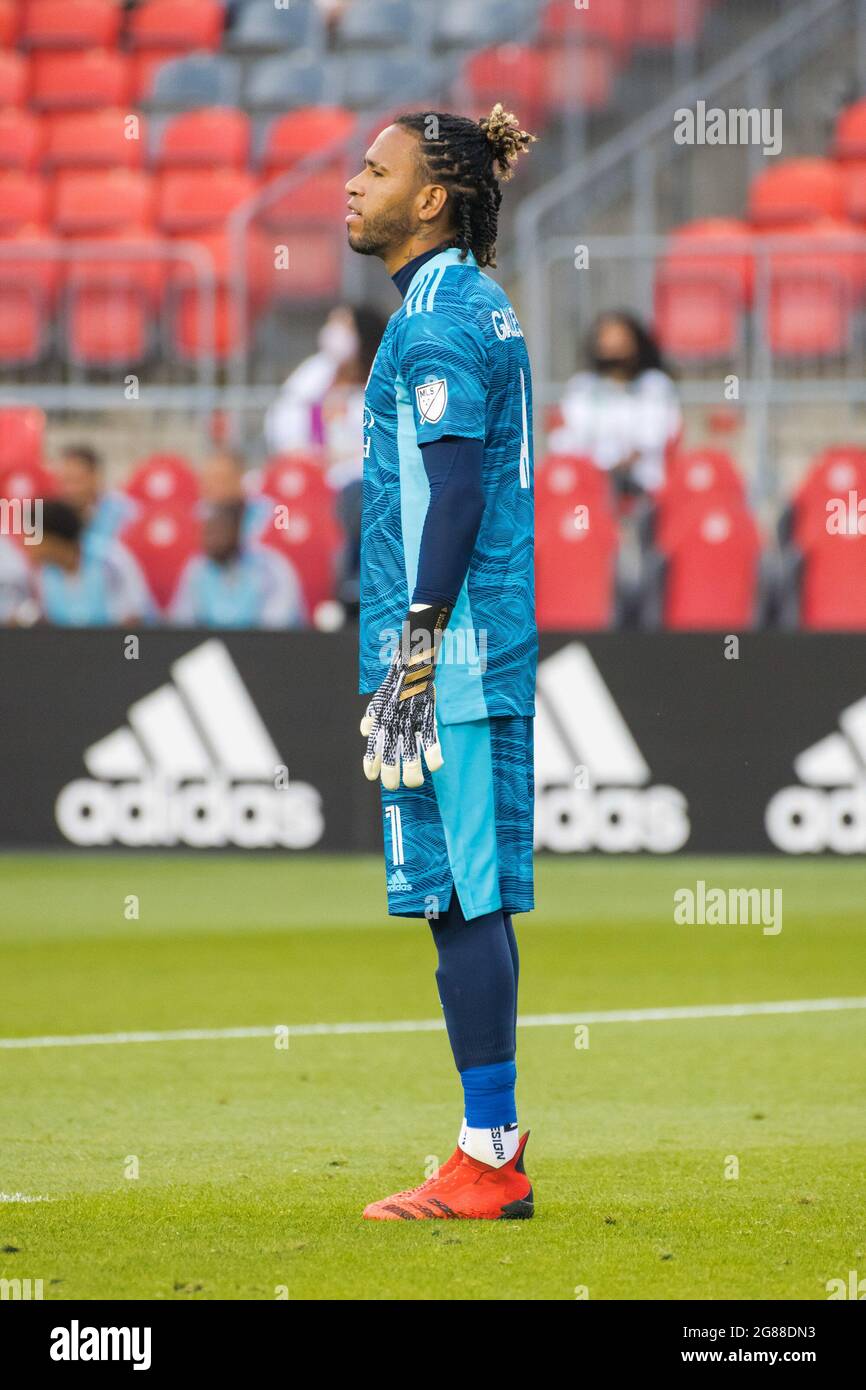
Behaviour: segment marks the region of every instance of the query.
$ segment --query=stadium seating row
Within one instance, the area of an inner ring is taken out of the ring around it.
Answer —
[[[765,547],[747,502],[742,479],[728,455],[718,450],[685,450],[671,462],[666,485],[641,517],[641,571],[639,583],[624,584],[618,575],[619,529],[605,480],[588,460],[547,458],[537,473],[536,591],[539,626],[543,629],[605,629],[621,623],[648,629],[737,631],[773,624],[810,630],[866,630],[866,514],[861,516],[855,499],[866,499],[866,449],[829,448],[815,460],[780,520],[778,551]]]
[[[281,111],[314,103],[337,102],[356,109],[380,106],[383,90],[411,98],[418,85],[417,55],[374,54],[361,65],[350,55],[317,56],[305,50],[297,55],[263,57],[247,68],[227,54],[193,53],[182,57],[148,54],[130,55],[109,50],[95,49],[66,54],[40,53],[31,58],[12,50],[0,50],[0,107],[29,107],[47,113],[136,104],[170,111],[210,105],[243,106],[253,111]],[[575,108],[597,109],[609,103],[617,64],[607,49],[540,47],[523,44],[489,46],[466,60],[458,82],[470,108],[485,104],[494,85],[501,100],[516,107],[527,124],[542,122]]]
[[[684,449],[672,460],[666,484],[640,518],[642,569],[640,585],[623,586],[618,570],[621,537],[617,510],[605,476],[587,459],[549,455],[536,472],[537,547],[536,576],[538,620],[542,629],[605,629],[620,623],[677,630],[745,630],[771,621],[809,629],[866,629],[866,521],[849,499],[866,499],[866,449],[845,446],[827,449],[813,461],[780,520],[778,552],[765,546],[747,500],[743,479],[730,456],[720,449]],[[187,459],[161,454],[140,462],[126,483],[125,490],[140,509],[122,537],[137,557],[161,608],[167,606],[184,563],[199,548],[198,477]],[[343,538],[334,517],[333,498],[316,457],[290,456],[270,460],[255,479],[255,494],[285,505],[288,525],[266,524],[261,539],[287,555],[299,575],[310,611],[332,594],[335,562]],[[57,482],[42,462],[42,412],[24,408],[0,413],[0,497],[50,496]],[[827,521],[841,509],[846,519],[841,528]]]
[[[247,291],[241,312],[232,291],[233,250],[225,228],[160,240],[147,227],[95,228],[86,234],[91,247],[70,265],[52,255],[63,244],[49,233],[27,227],[12,237],[0,238],[0,362],[8,366],[30,366],[57,353],[78,364],[98,368],[135,366],[159,352],[187,362],[212,353],[222,361],[248,342],[261,313],[274,298],[329,299],[340,291],[341,247],[331,231],[301,226],[281,231],[277,256],[274,238],[252,230],[246,237]]]
[[[762,313],[768,345],[778,356],[794,358],[841,357],[852,348],[860,328],[866,281],[866,98],[845,109],[838,118],[830,159],[792,159],[767,169],[754,179],[749,191],[746,221],[734,218],[701,219],[676,229],[656,269],[655,316],[657,333],[667,353],[683,361],[704,361],[733,358],[742,344],[753,310]]]
[[[238,52],[310,47],[323,42],[325,26],[321,7],[313,0],[241,0],[227,10],[222,0],[143,0],[126,11],[116,0],[0,0],[0,47],[16,45],[28,50],[71,50],[87,47],[113,47],[121,43],[131,51],[215,49],[223,45]],[[573,0],[553,0],[539,8],[535,0],[475,0],[471,6],[456,0],[432,7],[406,0],[364,0],[336,13],[330,32],[336,47],[383,47],[404,45],[408,32],[441,48],[479,47],[495,32],[502,41],[518,37],[537,24],[540,41],[563,41],[572,37],[608,46],[622,56],[635,46],[666,47],[696,38],[710,5],[709,0],[605,0],[604,5],[576,5]]]
[[[342,107],[319,106],[299,109],[268,122],[253,158],[254,123],[245,111],[229,107],[204,108],[153,121],[118,106],[74,113],[42,115],[22,108],[0,108],[0,170],[13,170],[29,174],[115,168],[164,170],[213,167],[218,150],[218,167],[240,171],[254,166],[265,178],[293,166],[297,162],[345,139],[357,123],[353,113]]]

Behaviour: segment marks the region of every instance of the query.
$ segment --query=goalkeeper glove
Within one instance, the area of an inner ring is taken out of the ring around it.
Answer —
[[[384,787],[395,791],[400,783],[402,757],[403,782],[408,787],[420,787],[424,782],[419,742],[430,773],[437,771],[443,763],[435,716],[434,669],[442,634],[450,616],[450,605],[412,606],[403,627],[401,644],[381,685],[372,698],[359,727],[368,741],[363,763],[365,774],[370,781],[380,776]]]

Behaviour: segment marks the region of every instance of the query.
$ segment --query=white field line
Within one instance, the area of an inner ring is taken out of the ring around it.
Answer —
[[[184,1041],[207,1041],[233,1039],[273,1038],[277,1031],[296,1037],[430,1032],[444,1030],[444,1019],[319,1023],[291,1025],[125,1032],[60,1036],[0,1038],[0,1049],[28,1049]],[[547,1027],[599,1023],[630,1023],[746,1017],[759,1015],[798,1014],[866,1009],[866,997],[833,998],[564,1013],[519,1016],[517,1024],[522,1028]]]

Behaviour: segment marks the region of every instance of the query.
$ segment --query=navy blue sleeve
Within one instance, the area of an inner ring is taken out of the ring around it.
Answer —
[[[484,510],[485,499],[482,481],[483,439],[444,436],[441,440],[421,445],[421,452],[430,487],[430,500],[421,537],[416,586],[411,602],[428,603],[444,602],[453,607],[467,574]]]

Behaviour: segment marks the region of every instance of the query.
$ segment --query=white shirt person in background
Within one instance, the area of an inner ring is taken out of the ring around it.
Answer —
[[[682,416],[676,389],[655,341],[638,319],[624,311],[609,311],[598,316],[587,339],[588,369],[577,374],[567,383],[561,405],[563,423],[548,437],[551,452],[587,456],[601,469],[610,472],[613,485],[619,494],[654,493],[664,484],[666,450],[682,431]]]

